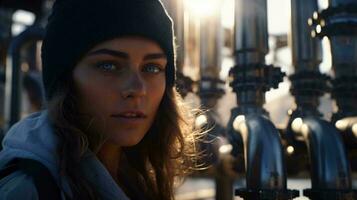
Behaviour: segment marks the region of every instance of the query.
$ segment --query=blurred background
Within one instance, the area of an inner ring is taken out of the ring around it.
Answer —
[[[175,29],[177,48],[177,87],[187,104],[204,109],[206,113],[196,116],[196,127],[208,130],[208,134],[199,145],[205,156],[202,159],[203,169],[193,174],[177,187],[176,200],[203,199],[229,200],[234,199],[301,199],[329,199],[333,200],[356,199],[357,177],[357,36],[357,0],[162,0],[175,23]],[[54,0],[0,0],[0,131],[3,136],[10,126],[29,114],[46,108],[41,77],[40,49],[47,18]]]

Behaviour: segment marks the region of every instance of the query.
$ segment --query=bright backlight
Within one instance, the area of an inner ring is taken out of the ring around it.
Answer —
[[[198,15],[200,17],[210,16],[215,14],[218,10],[216,9],[219,9],[219,0],[185,0],[184,3],[185,6],[188,11],[194,15]]]

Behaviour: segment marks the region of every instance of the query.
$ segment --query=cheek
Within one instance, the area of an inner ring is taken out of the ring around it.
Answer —
[[[106,111],[106,107],[110,104],[112,97],[108,94],[111,94],[110,89],[110,85],[106,84],[107,81],[100,78],[89,73],[87,73],[79,77],[74,76],[75,87],[76,95],[77,93],[78,104],[80,111],[85,114],[89,114],[95,117],[99,117]]]
[[[155,109],[156,110],[157,110],[161,102],[164,95],[166,86],[165,83],[165,78],[160,77],[159,79],[158,79],[154,82],[148,87],[148,98],[149,98],[151,103]]]

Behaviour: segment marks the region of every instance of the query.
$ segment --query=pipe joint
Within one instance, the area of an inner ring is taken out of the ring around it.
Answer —
[[[286,74],[279,68],[272,65],[258,64],[251,64],[249,65],[237,65],[232,68],[229,73],[230,81],[230,86],[233,88],[234,92],[238,93],[241,91],[248,91],[250,90],[255,91],[259,90],[263,93],[267,91],[271,88],[278,88],[279,83],[283,81],[283,79]]]
[[[324,10],[319,13],[315,11],[313,15],[308,21],[309,24],[313,29],[311,33],[312,37],[316,37],[323,38],[324,36],[328,36],[347,35],[352,36],[357,34],[357,20],[356,16],[357,12],[357,4],[353,3],[348,3],[350,4],[340,5],[336,7],[330,7]]]
[[[322,189],[305,189],[302,194],[310,199],[317,200],[352,200],[357,199],[357,190],[341,190],[335,189],[337,190],[330,189],[326,190]]]
[[[330,80],[332,79],[328,76],[320,73],[321,72],[315,71],[302,71],[289,76],[289,78],[292,82],[291,91],[292,95],[297,96],[314,96],[319,97],[323,95],[325,93],[330,91],[331,89]]]
[[[252,200],[250,199],[274,200],[288,200],[293,199],[299,196],[299,191],[297,190],[263,190],[243,189],[238,189],[235,191],[235,195],[238,196],[243,197],[241,198]]]

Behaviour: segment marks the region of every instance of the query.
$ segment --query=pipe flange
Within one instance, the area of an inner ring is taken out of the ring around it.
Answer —
[[[261,90],[264,92],[268,91],[271,88],[278,88],[279,83],[283,81],[283,77],[287,75],[278,67],[274,67],[273,65],[257,64],[250,64],[246,65],[236,65],[229,71],[230,83],[229,85],[233,88],[235,92],[245,91],[252,90]]]
[[[292,85],[290,91],[294,96],[321,96],[325,93],[331,91],[331,83],[330,85],[331,78],[328,76],[319,72],[315,71],[302,71],[289,76],[290,81],[291,79]]]
[[[219,98],[223,96],[225,92],[224,87],[225,87],[225,83],[224,81],[219,79],[220,78],[208,77],[202,77],[200,81],[200,84],[197,92],[199,96],[201,96]]]
[[[299,197],[299,192],[298,190],[278,189],[277,190],[271,189],[248,189],[242,188],[244,189],[236,189],[235,191],[235,195],[247,200],[288,200],[293,199],[297,197]]]
[[[319,73],[321,72],[315,71],[303,71],[299,72],[289,76],[289,79],[293,81],[295,80],[304,79],[312,79],[316,80],[317,79],[325,81],[327,81],[331,79],[328,75],[324,74]]]
[[[267,65],[264,67],[265,83],[272,88],[277,89],[279,84],[279,83],[283,82],[283,79],[286,75],[286,73],[281,71],[281,68],[279,67],[275,67],[272,65]]]
[[[357,190],[353,189],[340,190],[338,189],[304,189],[303,191],[303,195],[311,199],[318,200],[353,200],[357,199]]]
[[[352,36],[357,34],[357,4],[345,4],[347,5],[342,5],[335,7],[330,7],[320,12],[320,13],[316,12],[312,15],[314,16],[308,20],[309,25],[313,28],[311,33],[312,37],[317,37],[321,38],[325,36],[348,35]]]

